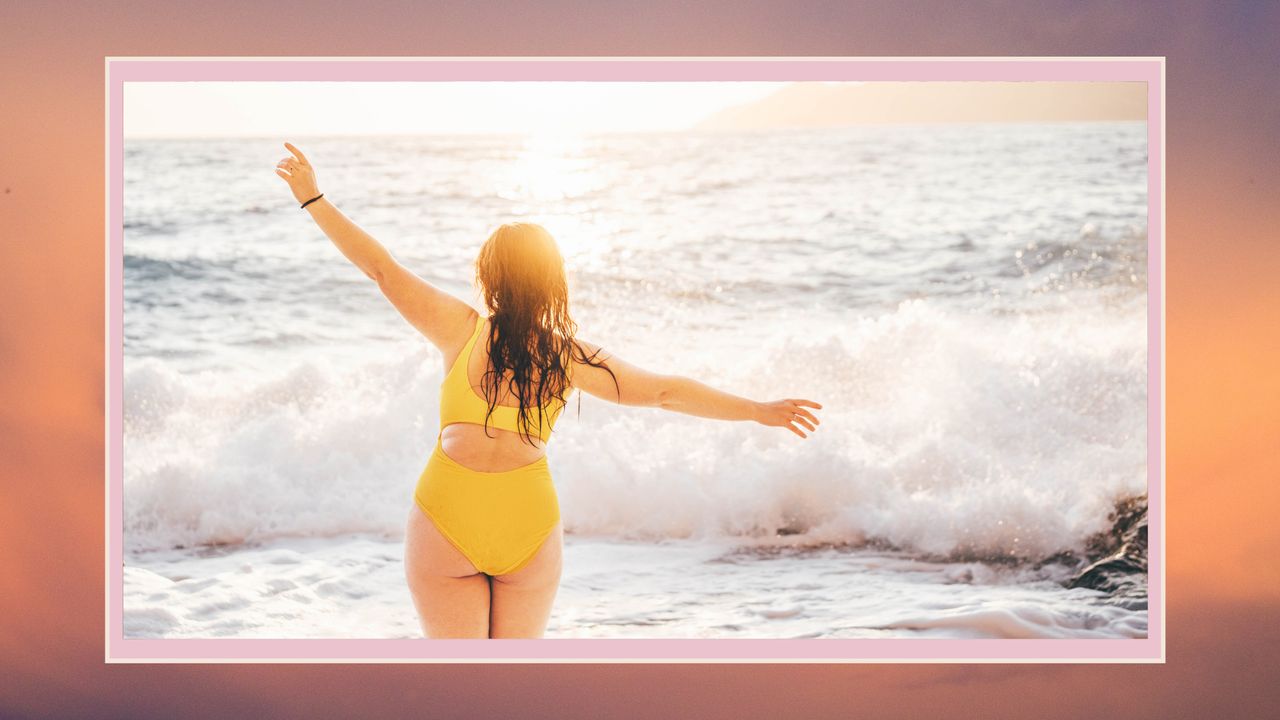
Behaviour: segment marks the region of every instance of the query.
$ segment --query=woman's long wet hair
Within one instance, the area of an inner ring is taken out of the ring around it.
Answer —
[[[573,360],[607,370],[617,386],[617,378],[598,355],[599,350],[589,355],[575,339],[578,327],[569,314],[567,284],[563,259],[553,237],[542,226],[531,223],[506,223],[497,228],[482,246],[476,261],[476,279],[491,314],[488,351],[489,364],[481,383],[488,406],[484,428],[488,436],[488,422],[503,390],[508,388],[519,404],[518,427],[522,440],[535,446],[534,438],[549,419],[542,410],[553,401],[566,403]]]

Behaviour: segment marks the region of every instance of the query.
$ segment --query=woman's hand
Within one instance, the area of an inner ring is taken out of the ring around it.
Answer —
[[[286,181],[294,197],[300,204],[315,197],[320,194],[317,183],[314,170],[303,153],[287,141],[284,145],[293,155],[283,158],[277,165],[275,170],[276,174]]]
[[[801,399],[785,399],[776,401],[757,403],[756,422],[770,427],[785,427],[802,438],[808,437],[796,426],[799,425],[813,432],[820,423],[816,416],[804,407],[821,409],[822,405],[813,401]]]

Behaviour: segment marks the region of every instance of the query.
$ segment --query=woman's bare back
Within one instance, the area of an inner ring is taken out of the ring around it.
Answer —
[[[486,472],[500,472],[528,465],[545,455],[545,444],[537,437],[531,438],[532,444],[517,433],[491,426],[487,427],[468,423],[453,423],[443,429],[441,436],[441,446],[447,456],[469,468]],[[469,358],[460,358],[462,347],[449,356],[444,356],[446,373],[456,361],[466,361],[466,376],[474,393],[484,399],[483,380],[490,367],[488,352],[489,322],[486,321]],[[504,385],[500,390],[498,405],[518,408],[518,403],[510,388]]]

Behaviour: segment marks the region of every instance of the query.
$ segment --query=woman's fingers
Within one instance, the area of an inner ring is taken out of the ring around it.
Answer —
[[[791,399],[775,402],[775,406],[779,410],[778,425],[786,428],[801,438],[808,438],[804,431],[815,432],[817,425],[821,423],[814,415],[800,406],[802,404],[820,409],[821,405],[807,400]]]
[[[801,405],[809,407],[816,409],[822,409],[823,406],[820,404],[810,400],[800,399],[790,399],[789,401],[797,405]]]
[[[275,171],[277,175],[286,181],[291,179],[292,177],[288,172],[280,168],[276,168]]]
[[[297,148],[289,142],[285,142],[284,145],[289,151],[295,155],[300,162],[304,164],[308,163],[305,155]]]
[[[820,408],[821,406],[811,401],[795,399],[791,399],[786,401],[793,413],[803,416],[816,425],[820,424],[820,420],[812,413],[800,406],[804,403],[812,407],[816,407]]]
[[[813,414],[798,405],[804,403],[811,407],[822,408],[819,404],[807,400],[787,399],[775,401],[770,404],[775,413],[772,418],[761,420],[762,424],[786,428],[801,438],[808,438],[804,430],[815,432],[820,422]]]
[[[802,408],[797,405],[794,410],[797,414],[806,418],[815,425],[820,423],[819,419],[809,411]]]

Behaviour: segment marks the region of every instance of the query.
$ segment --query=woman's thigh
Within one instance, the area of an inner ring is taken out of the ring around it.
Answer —
[[[433,638],[488,638],[491,595],[489,576],[479,573],[471,562],[441,534],[429,517],[416,504],[411,507],[406,530],[405,553],[405,573],[424,635]]]
[[[543,636],[560,582],[562,570],[563,532],[562,524],[558,523],[532,560],[516,572],[493,577],[491,585],[490,638],[534,638]]]

